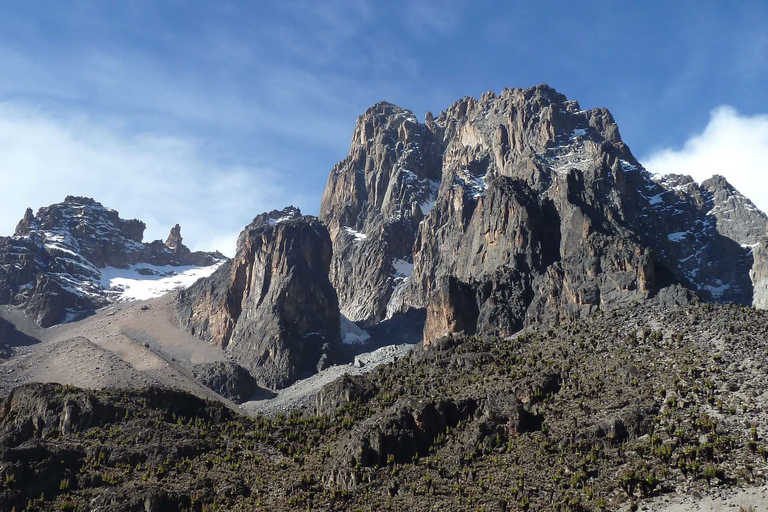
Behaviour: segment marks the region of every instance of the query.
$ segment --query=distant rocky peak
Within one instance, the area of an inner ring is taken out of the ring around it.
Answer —
[[[531,151],[542,154],[549,148],[560,146],[577,136],[604,139],[609,142],[617,143],[621,141],[615,121],[607,109],[582,110],[577,102],[570,100],[547,85],[543,84],[529,89],[504,89],[499,95],[492,91],[486,92],[478,99],[471,97],[463,98],[441,113],[435,123],[445,128],[445,140],[457,139],[463,145],[467,145],[468,134],[477,144],[482,140],[485,148],[496,147],[503,152],[510,150],[514,153],[525,153]]]
[[[254,219],[254,223],[264,223],[268,225],[274,225],[294,219],[302,217],[302,213],[300,209],[291,205],[286,207],[281,210],[273,210],[270,212],[261,214]]]
[[[617,123],[607,108],[586,109],[545,84],[525,89],[508,89],[460,99],[436,117],[429,112],[421,125],[410,111],[389,103],[377,103],[359,117],[348,155],[332,169],[321,203],[320,218],[328,226],[334,246],[330,277],[338,293],[341,312],[349,319],[368,326],[410,308],[423,308],[449,319],[450,311],[440,305],[460,305],[449,294],[467,292],[460,286],[441,286],[443,278],[453,278],[471,288],[478,311],[478,325],[499,325],[504,314],[509,330],[534,320],[566,314],[577,315],[648,297],[677,282],[691,288],[708,300],[750,303],[752,287],[747,273],[753,261],[752,248],[766,232],[766,217],[719,176],[699,185],[687,175],[654,177],[643,168],[622,140]]]
[[[388,102],[380,102],[371,107],[359,118],[353,135],[352,146],[358,146],[373,151],[382,146],[399,155],[407,150],[406,146],[413,142],[419,143],[421,126],[413,112]]]
[[[690,203],[705,214],[705,218],[714,224],[718,234],[746,247],[754,247],[765,235],[768,216],[757,208],[751,201],[737,190],[722,176],[716,175],[699,184],[689,175],[669,174],[667,175],[653,175],[652,180],[663,188],[663,192],[650,198],[651,204],[662,205],[671,208],[679,208],[678,201]]]
[[[259,215],[239,235],[235,258],[215,273],[180,294],[178,316],[181,325],[191,333],[224,349],[241,365],[250,371],[260,384],[273,388],[284,387],[323,368],[341,344],[337,295],[328,278],[332,249],[330,237],[324,225],[316,217],[302,216],[299,208],[290,207]]]
[[[281,210],[274,210],[257,215],[250,224],[246,226],[244,230],[239,235],[236,247],[238,251],[247,243],[252,233],[265,231],[303,217],[300,209],[291,205],[286,207]]]
[[[37,230],[36,220],[32,208],[27,208],[23,218],[17,225],[15,231],[14,236],[27,236],[33,231]]]
[[[708,214],[717,218],[717,231],[743,246],[754,247],[765,235],[768,222],[768,216],[757,208],[751,201],[732,186],[723,176],[717,175],[701,183],[701,187],[706,198],[709,209]]]
[[[171,230],[166,240],[165,244],[169,249],[174,249],[182,244],[183,238],[181,235],[181,229],[179,224],[176,224]]]
[[[130,297],[129,286],[112,289],[111,276],[119,276],[118,280],[139,280],[160,271],[166,278],[175,273],[169,269],[153,270],[147,267],[212,266],[226,259],[219,253],[192,252],[183,245],[179,225],[174,226],[165,244],[160,240],[149,243],[141,243],[146,225],[138,220],[120,218],[119,213],[90,198],[78,196],[67,196],[63,202],[40,208],[36,215],[28,208],[17,226],[13,237],[0,237],[0,303],[23,307],[27,314],[44,327],[72,320],[108,303]],[[178,286],[170,281],[163,284],[158,283],[153,293],[162,293]]]

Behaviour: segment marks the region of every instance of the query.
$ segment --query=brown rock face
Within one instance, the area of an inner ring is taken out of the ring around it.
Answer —
[[[325,226],[315,218],[301,216],[297,209],[285,209],[282,217],[272,214],[261,214],[240,234],[236,257],[221,267],[210,277],[202,280],[179,294],[178,316],[181,325],[193,334],[229,352],[239,364],[248,369],[260,384],[272,388],[284,387],[315,372],[332,358],[340,347],[339,309],[336,294],[328,278],[332,254],[331,239]]]
[[[176,224],[171,230],[166,240],[165,244],[168,248],[173,249],[177,247],[182,244],[183,239],[181,235],[181,228],[179,224]]]
[[[752,303],[751,256],[749,248],[767,217],[719,176],[699,185],[685,176],[654,177],[644,170],[621,139],[617,126],[607,109],[585,110],[544,84],[530,89],[511,89],[460,100],[438,116],[420,125],[409,112],[385,103],[374,106],[358,121],[349,156],[332,170],[323,199],[321,218],[328,223],[335,243],[331,278],[338,291],[343,314],[369,324],[410,309],[427,308],[426,340],[457,330],[501,336],[511,334],[530,322],[555,321],[564,315],[580,315],[652,297],[677,282],[710,301]],[[416,177],[406,183],[407,170]]]
[[[475,334],[477,327],[478,310],[473,288],[452,276],[447,276],[435,291],[427,309],[427,316],[424,331],[424,338],[426,346],[436,340],[454,333]]]

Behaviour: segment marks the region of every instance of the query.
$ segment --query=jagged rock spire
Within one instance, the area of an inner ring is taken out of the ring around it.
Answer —
[[[165,244],[169,249],[174,249],[182,244],[183,239],[181,235],[181,229],[179,224],[177,223],[171,230],[166,240]]]
[[[33,211],[31,208],[27,208],[23,218],[17,225],[15,231],[14,236],[24,236],[28,235],[33,226],[35,219]]]

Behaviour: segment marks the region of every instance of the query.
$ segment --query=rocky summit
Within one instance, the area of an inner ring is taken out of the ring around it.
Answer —
[[[426,341],[454,332],[509,335],[528,325],[625,305],[663,293],[683,299],[684,289],[710,301],[749,304],[760,300],[750,276],[759,239],[765,232],[767,217],[720,176],[698,185],[686,176],[653,177],[645,170],[622,140],[612,115],[605,109],[586,110],[544,84],[530,89],[513,89],[458,101],[436,118],[430,113],[421,124],[411,112],[387,103],[377,104],[359,118],[348,156],[332,170],[322,202],[320,218],[327,223],[335,244],[331,278],[339,295],[340,309],[348,318],[369,325],[413,308],[427,308]]]
[[[118,212],[106,207],[91,198],[68,196],[64,202],[41,208],[35,216],[29,208],[11,237],[0,237],[0,303],[20,307],[41,326],[46,327],[75,319],[120,298],[119,290],[112,289],[104,278],[108,269],[125,269],[145,263],[144,269],[137,269],[146,275],[155,273],[151,266],[211,266],[225,259],[220,253],[192,252],[181,243],[180,228],[177,224],[168,239],[175,242],[172,246],[159,241],[141,243],[146,225],[138,220],[127,220],[120,218]]]
[[[144,223],[125,219],[91,199],[70,196],[62,203],[25,214],[14,235],[0,240],[0,356],[0,388],[10,394],[0,405],[0,510],[206,511],[211,510],[387,510],[584,511],[686,511],[706,497],[725,507],[768,507],[768,368],[768,217],[720,175],[698,184],[687,175],[651,176],[626,146],[608,109],[585,109],[546,85],[462,99],[421,123],[410,111],[386,102],[377,103],[358,118],[348,155],[331,169],[318,217],[306,216],[293,206],[258,215],[239,235],[235,258],[189,251],[176,224],[165,241],[142,242]],[[152,288],[141,276],[157,283],[171,275],[174,292],[168,287]]]

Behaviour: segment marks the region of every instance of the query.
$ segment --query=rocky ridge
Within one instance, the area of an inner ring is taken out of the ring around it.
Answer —
[[[639,163],[621,139],[618,128],[608,109],[586,110],[544,84],[530,89],[505,89],[501,94],[485,93],[480,99],[462,98],[435,119],[430,113],[422,124],[408,111],[384,102],[373,106],[358,121],[348,156],[332,170],[322,202],[320,218],[328,224],[334,240],[334,265],[331,277],[339,295],[341,311],[350,318],[368,325],[416,307],[427,309],[426,340],[454,332],[508,335],[526,325],[628,304],[651,297],[671,285],[682,285],[707,300],[751,304],[754,298],[750,270],[753,265],[752,246],[765,230],[768,218],[720,176],[699,185],[685,176],[652,177]]]
[[[225,259],[220,253],[193,252],[183,245],[179,225],[175,226],[168,239],[174,245],[166,244],[159,240],[148,243],[142,243],[145,224],[138,220],[127,220],[120,218],[118,212],[104,206],[90,198],[68,196],[64,202],[41,208],[35,216],[29,208],[11,237],[0,237],[0,303],[20,307],[41,326],[47,327],[71,320],[118,299],[119,294],[105,286],[101,276],[105,268],[125,269],[135,265],[170,266],[210,266]],[[137,272],[150,274],[154,272],[151,268],[138,268]]]
[[[341,346],[339,309],[336,293],[328,278],[332,255],[331,241],[327,228],[315,218],[302,215],[297,208],[290,207],[283,210],[259,215],[239,235],[236,257],[221,266],[212,276],[200,280],[188,289],[179,293],[177,314],[181,326],[194,335],[223,349],[255,377],[259,384],[271,388],[282,388],[321,369],[332,362]]]

